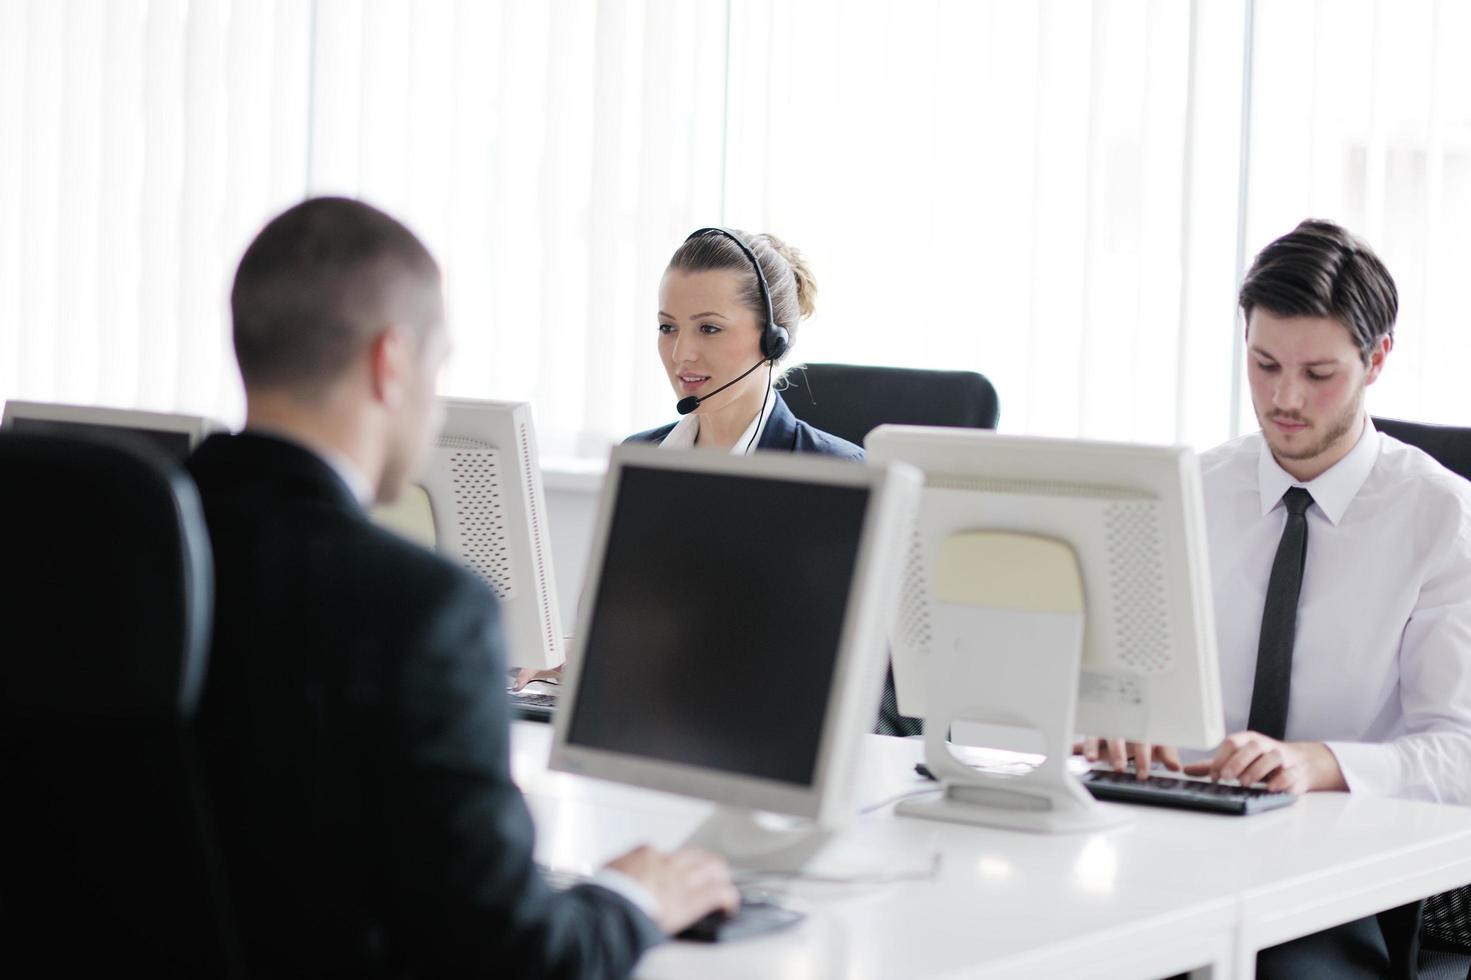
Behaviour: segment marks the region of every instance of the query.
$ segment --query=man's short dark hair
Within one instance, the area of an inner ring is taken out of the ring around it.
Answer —
[[[439,268],[423,244],[400,222],[370,205],[344,198],[321,197],[296,205],[269,222],[247,249],[238,267],[231,295],[234,346],[245,386],[318,391],[341,375],[378,333],[393,324],[425,331],[439,320]]]
[[[1337,224],[1311,218],[1267,246],[1256,257],[1241,286],[1238,300],[1247,320],[1258,306],[1279,317],[1308,316],[1334,318],[1348,329],[1366,365],[1382,337],[1392,336],[1398,308],[1397,289],[1386,267],[1367,245]]]

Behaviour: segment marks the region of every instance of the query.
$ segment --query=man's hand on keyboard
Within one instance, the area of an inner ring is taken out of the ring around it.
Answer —
[[[531,668],[522,668],[517,671],[511,681],[510,690],[514,692],[521,691],[530,681],[546,681],[552,683],[561,683],[563,667],[559,666],[554,668],[543,670]]]
[[[1348,790],[1336,758],[1328,747],[1320,742],[1283,742],[1255,732],[1247,731],[1230,735],[1224,740],[1211,760],[1185,766],[1184,773],[1194,776],[1209,776],[1213,781],[1235,780],[1245,787],[1264,782],[1269,790],[1299,794],[1317,790]]]
[[[696,848],[686,848],[665,854],[644,845],[611,862],[608,866],[636,879],[648,889],[659,906],[654,920],[666,933],[675,934],[717,908],[733,914],[740,905],[740,895],[732,883],[727,862],[716,854]]]
[[[1074,752],[1083,755],[1089,762],[1106,761],[1115,771],[1124,772],[1130,759],[1135,761],[1136,773],[1140,779],[1147,778],[1153,762],[1157,761],[1170,771],[1181,771],[1181,766],[1177,751],[1170,746],[1159,746],[1138,742],[1128,742],[1118,739],[1103,739],[1085,736],[1074,748]]]

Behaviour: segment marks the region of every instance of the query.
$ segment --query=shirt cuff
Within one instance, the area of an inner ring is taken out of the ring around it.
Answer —
[[[657,921],[658,901],[650,890],[636,879],[611,867],[604,867],[589,879],[589,883],[602,887],[619,895],[633,905],[652,921]]]
[[[1325,744],[1335,757],[1350,792],[1378,796],[1393,796],[1400,791],[1402,780],[1400,757],[1394,745],[1382,743],[1326,742]]]

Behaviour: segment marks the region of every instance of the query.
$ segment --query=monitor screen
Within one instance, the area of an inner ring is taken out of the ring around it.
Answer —
[[[187,458],[191,449],[191,433],[141,427],[22,417],[17,415],[9,423],[14,431],[66,437],[82,436],[140,441],[150,444],[175,460],[181,462]]]
[[[870,488],[631,466],[623,467],[602,562],[567,740],[569,744],[805,786],[813,781],[870,492]]]

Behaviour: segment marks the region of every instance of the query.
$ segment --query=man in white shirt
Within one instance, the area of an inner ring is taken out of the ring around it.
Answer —
[[[1351,427],[1328,452],[1295,458],[1282,451],[1312,440],[1307,434],[1318,423],[1312,400],[1337,398],[1309,375],[1326,369],[1301,367],[1305,359],[1318,360],[1327,331],[1258,310],[1249,355],[1253,389],[1269,384],[1273,393],[1295,387],[1311,392],[1299,411],[1277,401],[1262,422],[1267,429],[1212,450],[1201,458],[1209,535],[1224,706],[1230,736],[1210,762],[1186,770],[1298,792],[1326,789],[1471,804],[1471,484],[1414,448],[1376,431],[1362,408],[1362,386],[1351,402]],[[1279,740],[1249,730],[1259,639],[1273,559],[1288,515],[1284,495],[1298,485],[1312,496],[1305,514],[1308,543],[1297,610],[1285,731]],[[1341,362],[1331,370],[1337,377],[1359,373]],[[1376,363],[1363,375],[1370,382],[1384,361],[1376,352]],[[1313,422],[1303,427],[1289,420],[1299,413]],[[1277,381],[1295,369],[1304,381]]]
[[[1365,407],[1365,390],[1380,377],[1392,348],[1398,294],[1387,270],[1366,245],[1330,222],[1306,221],[1259,253],[1239,292],[1246,328],[1248,378],[1260,429],[1201,456],[1227,736],[1212,758],[1183,767],[1186,773],[1291,791],[1335,790],[1471,804],[1471,485],[1420,451],[1375,430]],[[1374,976],[1384,951],[1370,919],[1264,952],[1258,966],[1261,976]],[[1113,743],[1103,747],[1118,768],[1129,754],[1146,773],[1151,754],[1170,768],[1180,768],[1174,751]]]
[[[1211,553],[1224,702],[1230,736],[1210,761],[1186,771],[1299,792],[1328,789],[1471,803],[1471,485],[1421,452],[1375,430],[1364,406],[1366,388],[1377,380],[1392,348],[1397,298],[1389,273],[1366,246],[1335,225],[1310,220],[1259,254],[1241,289],[1252,399],[1262,430],[1210,451],[1201,460]],[[1306,548],[1287,664],[1290,676],[1284,732],[1253,732],[1250,724],[1272,569],[1288,516],[1287,491],[1295,486],[1307,490]]]
[[[1471,804],[1471,485],[1418,450],[1375,430],[1364,405],[1366,388],[1377,380],[1391,351],[1398,296],[1388,272],[1365,244],[1328,222],[1308,221],[1262,250],[1241,288],[1252,399],[1262,429],[1201,455],[1228,737],[1212,758],[1184,768],[1189,773],[1301,792],[1332,789]],[[1286,659],[1288,676],[1284,731],[1253,731],[1254,700],[1271,580],[1289,517],[1288,490],[1305,489],[1306,545]],[[1179,767],[1172,750],[1115,743],[1101,747],[1121,769],[1125,757],[1137,754]]]
[[[1297,792],[1331,789],[1471,804],[1471,485],[1421,452],[1375,430],[1364,406],[1365,389],[1380,376],[1392,347],[1397,298],[1389,273],[1365,245],[1330,223],[1309,221],[1259,254],[1240,291],[1246,326],[1248,378],[1261,430],[1203,454],[1202,463],[1226,718],[1231,735],[1210,761],[1186,770]],[[1289,510],[1284,496],[1293,486],[1305,489],[1312,500],[1305,511],[1307,546],[1288,665],[1291,673],[1284,732],[1264,734],[1249,727],[1269,582]]]

